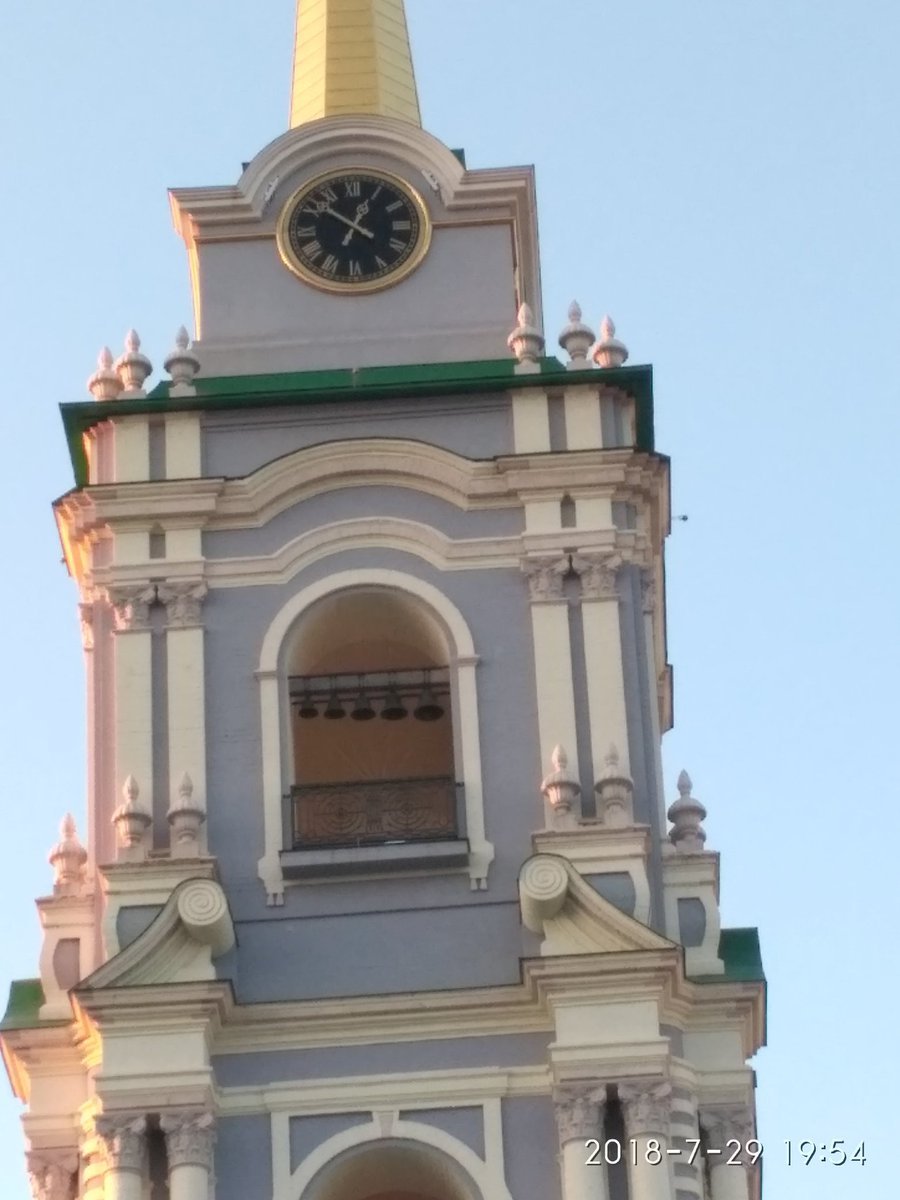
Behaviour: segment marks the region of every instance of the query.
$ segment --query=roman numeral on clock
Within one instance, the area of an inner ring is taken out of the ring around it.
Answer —
[[[345,191],[345,196],[351,198],[358,198],[361,194],[361,182],[357,180],[355,181],[345,181],[344,185]]]
[[[350,260],[349,265],[349,273],[350,277],[362,277],[363,272],[361,264],[355,260]]]
[[[411,220],[393,220],[392,226],[395,231],[410,231],[412,227]]]
[[[334,273],[339,265],[339,260],[334,255],[328,254],[321,264],[321,270],[327,273]]]
[[[405,243],[396,238],[391,238],[389,244],[392,249],[399,252],[405,250],[407,247],[407,243]]]
[[[323,252],[322,248],[318,241],[314,240],[302,246],[302,254],[311,261],[315,262],[317,258],[321,256]]]

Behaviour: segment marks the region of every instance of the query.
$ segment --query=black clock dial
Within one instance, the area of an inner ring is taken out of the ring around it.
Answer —
[[[426,251],[429,231],[427,213],[418,194],[398,179],[376,172],[353,171],[325,176],[313,181],[292,198],[284,212],[279,233],[279,245],[287,264],[305,279],[331,290],[348,291],[373,290],[404,277],[420,262]]]

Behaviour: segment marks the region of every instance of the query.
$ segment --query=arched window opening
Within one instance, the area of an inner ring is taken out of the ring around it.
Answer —
[[[444,1154],[432,1148],[410,1142],[386,1140],[375,1144],[351,1150],[329,1164],[313,1179],[303,1195],[303,1200],[481,1200],[481,1193],[467,1173]]]
[[[302,850],[455,839],[461,836],[456,779],[448,645],[439,623],[414,598],[384,589],[357,589],[322,599],[303,616],[288,647],[287,669],[293,756],[290,832],[293,850]]]

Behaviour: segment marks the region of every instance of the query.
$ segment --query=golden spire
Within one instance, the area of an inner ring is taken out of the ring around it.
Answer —
[[[392,117],[421,126],[419,107],[403,0],[298,0],[291,108],[291,128],[326,116],[371,114]]]

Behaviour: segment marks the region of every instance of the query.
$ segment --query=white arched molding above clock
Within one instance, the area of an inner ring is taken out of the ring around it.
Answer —
[[[532,169],[466,170],[459,156],[424,131],[404,121],[360,116],[330,118],[294,129],[275,140],[250,162],[235,185],[174,190],[171,194],[172,216],[188,250],[195,305],[196,349],[205,376],[227,376],[376,365],[508,358],[506,341],[516,304],[526,300],[541,321],[535,191]],[[296,277],[283,263],[276,247],[277,228],[293,196],[316,176],[369,171],[392,174],[421,197],[434,236],[420,266],[402,282],[371,294],[327,295]]]
[[[264,636],[257,674],[260,700],[264,834],[265,852],[257,867],[271,906],[281,904],[287,882],[282,860],[285,849],[284,798],[292,784],[293,763],[290,703],[286,654],[293,631],[308,612],[325,599],[355,592],[383,592],[408,598],[439,631],[445,641],[453,719],[453,737],[457,778],[464,792],[465,831],[468,842],[467,867],[472,889],[486,889],[489,868],[495,852],[486,835],[476,673],[477,657],[471,633],[460,611],[438,588],[403,572],[376,568],[338,572],[297,592],[279,611]]]

